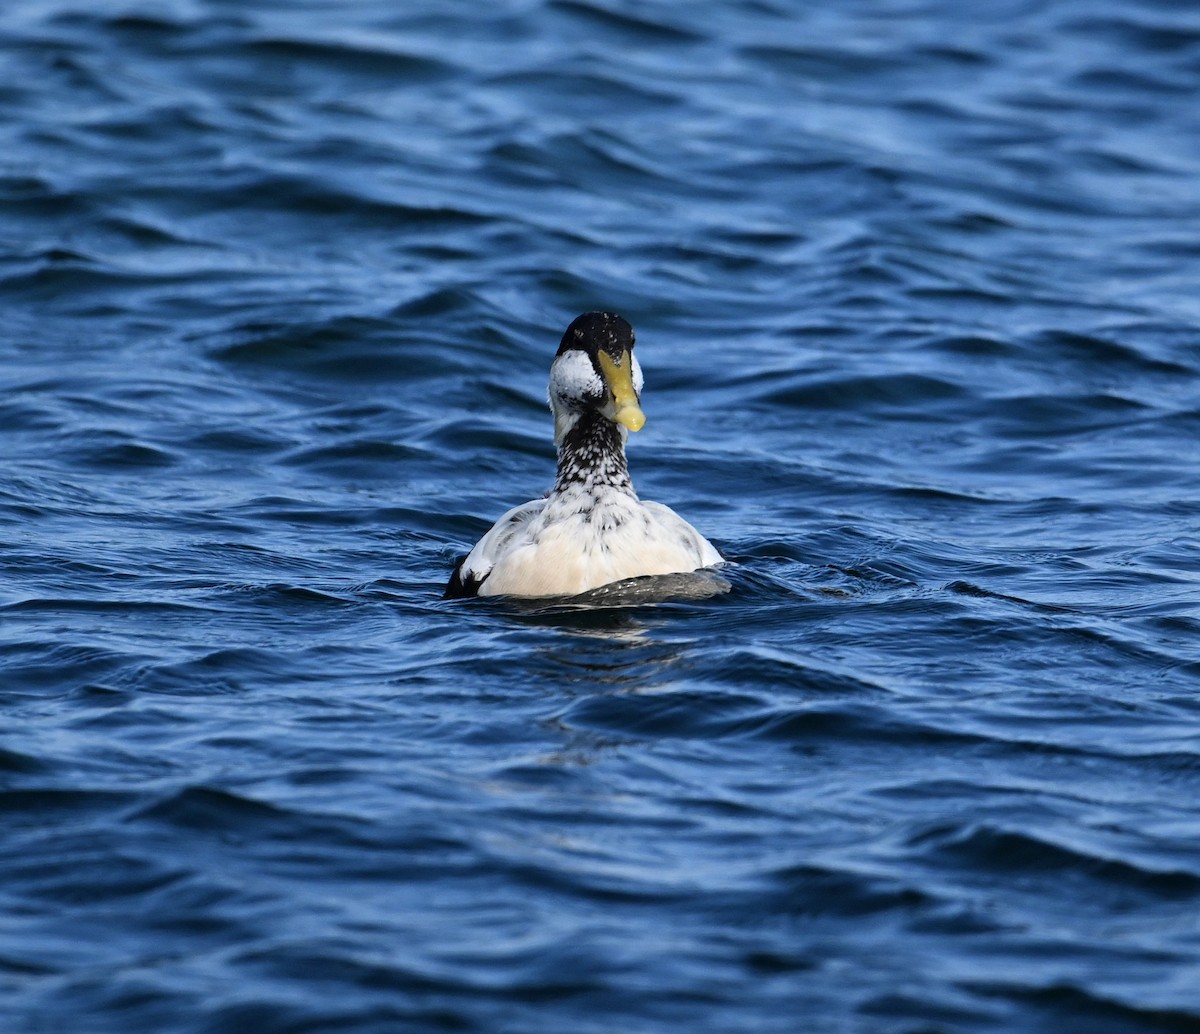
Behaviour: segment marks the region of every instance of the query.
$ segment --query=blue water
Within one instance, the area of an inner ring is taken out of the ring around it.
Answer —
[[[10,0],[0,17],[0,1028],[14,1034],[469,1031],[485,1034],[1196,1032],[1200,1015],[1200,8],[1171,0],[862,0],[825,6],[786,0],[508,0],[408,5],[382,0]],[[441,601],[452,564],[505,509],[545,492],[554,477],[545,377],[561,331],[579,311],[618,310],[637,328],[648,426],[629,445],[638,490],[677,509],[735,562],[726,596],[637,608],[551,613],[496,600]]]

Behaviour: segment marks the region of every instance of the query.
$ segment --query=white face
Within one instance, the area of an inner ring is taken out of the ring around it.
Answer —
[[[575,422],[585,408],[603,408],[609,400],[609,392],[588,355],[582,350],[572,349],[557,357],[552,363],[548,389],[549,402],[555,417],[555,438],[557,442]],[[631,372],[634,389],[640,397],[644,382],[642,372],[636,356],[631,356],[632,367]]]
[[[579,350],[570,350],[557,357],[552,363],[548,391],[552,409],[556,402],[567,408],[579,409],[588,400],[596,400],[597,404],[601,404],[606,393],[603,383],[587,354]]]
[[[567,408],[580,409],[587,405],[602,406],[609,393],[587,354],[580,350],[573,349],[556,358],[552,364],[548,392],[552,408],[557,400]],[[634,389],[640,397],[644,382],[642,372],[636,356],[631,356],[632,366],[632,380]]]

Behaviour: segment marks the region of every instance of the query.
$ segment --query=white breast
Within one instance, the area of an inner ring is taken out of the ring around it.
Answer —
[[[643,503],[629,493],[601,487],[557,494],[509,511],[479,543],[466,560],[463,570],[478,577],[487,576],[479,590],[480,595],[558,596],[573,595],[616,581],[640,576],[690,572],[722,561],[718,552],[695,529],[663,504]]]

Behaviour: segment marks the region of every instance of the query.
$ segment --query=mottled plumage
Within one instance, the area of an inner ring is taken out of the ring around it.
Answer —
[[[665,505],[639,500],[629,477],[624,448],[628,430],[639,430],[645,421],[639,405],[642,373],[633,353],[634,335],[627,321],[612,313],[586,313],[575,320],[565,333],[551,368],[548,398],[554,415],[558,465],[554,487],[545,498],[525,503],[505,513],[456,567],[445,596],[506,595],[535,597],[574,595],[613,582],[634,577],[688,572],[723,562],[719,553],[702,535]]]

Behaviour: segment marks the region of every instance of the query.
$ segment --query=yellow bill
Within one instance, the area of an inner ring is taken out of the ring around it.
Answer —
[[[618,362],[614,360],[602,350],[597,352],[600,369],[604,379],[612,395],[615,410],[613,420],[634,432],[640,430],[646,422],[632,383],[632,364],[631,353],[626,349]]]

